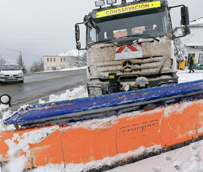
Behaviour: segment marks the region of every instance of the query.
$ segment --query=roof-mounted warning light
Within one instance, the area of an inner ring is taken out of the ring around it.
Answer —
[[[117,3],[117,0],[107,0],[107,4],[109,5],[113,5],[113,4]]]
[[[100,7],[100,8],[105,5],[105,1],[103,0],[98,0],[100,1],[95,1],[95,5],[96,7]]]

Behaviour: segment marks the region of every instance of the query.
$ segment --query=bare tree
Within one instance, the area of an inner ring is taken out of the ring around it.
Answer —
[[[1,68],[6,62],[6,60],[0,56],[0,70]]]
[[[33,62],[30,68],[30,73],[40,72],[44,71],[44,64],[43,60],[39,59],[41,60],[35,61]]]

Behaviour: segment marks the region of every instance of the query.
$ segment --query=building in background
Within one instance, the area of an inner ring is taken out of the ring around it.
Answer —
[[[203,64],[203,17],[196,20],[190,22],[190,26],[189,26],[191,30],[191,34],[186,36],[186,37],[181,38],[181,41],[185,46],[187,50],[187,60],[188,62],[188,57],[191,55],[195,57],[196,59],[197,64]],[[178,37],[179,33],[181,36],[181,28],[177,28],[176,34]]]
[[[77,51],[79,50],[69,50],[65,52],[55,56],[45,56],[43,57],[44,63],[44,70],[47,71],[61,70],[62,69],[78,67],[82,67],[86,65],[86,62],[83,57],[84,57],[84,54],[79,52]]]

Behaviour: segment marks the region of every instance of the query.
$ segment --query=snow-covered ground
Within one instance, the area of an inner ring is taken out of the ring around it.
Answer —
[[[110,170],[108,172],[179,172],[177,171],[186,172],[203,172],[203,160],[201,160],[203,157],[203,141],[199,141],[201,142],[194,143],[190,145],[180,149],[162,154],[161,155],[150,158],[128,165]],[[72,90],[68,90],[60,95],[50,95],[49,100],[50,102],[55,101],[65,100],[69,100],[81,97],[87,97],[87,91],[82,85]],[[188,70],[182,71],[179,70],[178,73],[180,83],[191,81],[199,80],[203,79],[203,71],[195,71],[195,73],[188,73]],[[62,170],[63,166],[59,165],[49,166],[46,167],[38,168],[32,171],[35,172],[42,172],[49,171],[58,172]],[[8,109],[8,106],[2,105],[0,103],[0,115],[3,115],[4,119],[13,113]],[[13,170],[10,171],[21,172],[23,166],[21,165],[19,167],[14,165],[14,163],[21,164],[16,161],[8,167]],[[12,130],[14,129],[13,125],[8,127],[3,125],[1,120],[0,122],[0,131]],[[67,166],[66,171],[67,172],[77,172],[79,167],[74,171],[74,168],[71,166]],[[39,99],[39,103],[44,103],[45,101]],[[29,137],[29,141],[35,140],[30,138]],[[99,162],[90,162],[93,163],[101,163]],[[0,172],[2,172],[1,169],[0,167]],[[108,161],[108,156],[106,160]],[[23,106],[26,107],[27,105]],[[84,167],[84,165],[81,166]]]
[[[203,70],[195,70],[195,73],[187,73],[190,71],[186,69],[184,71],[182,70],[178,70],[177,76],[178,74],[179,78],[179,83],[182,83],[191,81],[202,80],[203,78]]]
[[[203,141],[198,142],[190,144],[191,145],[176,150],[161,154],[161,155],[150,158],[131,164],[121,167],[116,168],[108,171],[109,172],[203,172],[203,159],[202,161],[203,155]]]
[[[83,69],[86,69],[88,67],[74,67],[72,68],[67,68],[55,71],[42,71],[45,72],[52,72],[65,71],[71,71]],[[38,73],[43,73],[41,72],[35,72]]]
[[[85,54],[83,53],[78,50],[72,49],[73,50],[69,50],[65,52],[58,54],[58,56],[70,56],[68,57],[72,56],[77,57],[78,56],[82,56]]]

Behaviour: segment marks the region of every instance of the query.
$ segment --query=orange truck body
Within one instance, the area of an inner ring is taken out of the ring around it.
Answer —
[[[3,163],[7,163],[12,159],[24,156],[26,158],[25,167],[29,169],[44,166],[48,164],[64,164],[64,166],[71,164],[86,164],[95,161],[102,162],[103,159],[108,157],[112,164],[121,157],[130,158],[144,153],[137,151],[144,146],[145,150],[152,151],[158,147],[163,148],[168,147],[191,140],[203,135],[203,100],[193,100],[195,101],[186,102],[163,107],[145,111],[137,111],[130,113],[123,114],[119,116],[113,116],[108,118],[91,120],[80,123],[76,123],[65,126],[53,125],[55,126],[46,126],[38,128],[23,129],[14,131],[1,132],[0,135],[0,159]],[[34,141],[30,138],[34,137]]]

